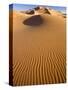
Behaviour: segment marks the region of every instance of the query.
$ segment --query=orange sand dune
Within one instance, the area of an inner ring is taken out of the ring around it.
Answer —
[[[14,86],[19,85],[30,85],[43,84],[47,84],[62,83],[66,82],[66,44],[65,46],[66,40],[66,33],[65,29],[66,25],[66,21],[62,16],[62,14],[59,14],[58,16],[58,12],[54,11],[49,9],[50,14],[46,12],[47,13],[39,13],[40,11],[41,10],[37,11],[36,9],[36,13],[32,14],[33,15],[19,12],[13,12],[13,84]]]

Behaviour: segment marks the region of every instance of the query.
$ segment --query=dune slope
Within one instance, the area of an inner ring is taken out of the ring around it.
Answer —
[[[65,46],[66,40],[66,33],[65,29],[66,21],[62,16],[62,13],[61,15],[55,14],[59,12],[53,11],[48,11],[51,13],[44,13],[42,9],[40,14],[40,10],[38,11],[39,7],[38,9],[33,11],[35,12],[34,14],[30,14],[18,12],[13,12],[13,84],[14,86],[19,85],[30,85],[43,84],[47,84],[62,83],[66,82],[66,44]]]

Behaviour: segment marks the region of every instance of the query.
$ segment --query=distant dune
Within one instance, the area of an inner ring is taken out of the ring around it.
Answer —
[[[37,7],[32,10],[24,11],[18,12],[20,11],[13,11],[13,84],[14,86],[19,85],[30,85],[43,84],[47,84],[62,83],[66,82],[66,29],[66,18],[64,18],[62,13],[59,12],[48,8],[41,7]],[[11,16],[10,14],[10,18],[11,20]]]

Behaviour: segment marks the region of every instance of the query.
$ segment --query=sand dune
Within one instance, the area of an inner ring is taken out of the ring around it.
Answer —
[[[66,82],[66,44],[65,46],[66,40],[66,30],[65,32],[66,21],[62,16],[62,14],[56,11],[48,9],[43,9],[38,7],[34,9],[34,13],[33,14],[29,13],[29,14],[22,12],[13,12],[13,84],[14,86],[19,85],[30,85],[43,84],[47,84],[62,83]],[[45,11],[47,10],[47,12]],[[44,11],[46,12],[43,12]]]

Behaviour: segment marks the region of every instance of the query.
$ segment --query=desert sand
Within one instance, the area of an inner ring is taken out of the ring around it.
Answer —
[[[14,86],[21,85],[28,85],[49,84],[62,83],[66,82],[66,18],[63,17],[63,14],[57,11],[48,8],[38,7],[40,8],[36,8],[32,11],[23,12],[17,11],[13,11],[13,31],[12,29],[13,35],[13,67],[12,65],[13,73],[13,84]],[[11,13],[10,15],[10,20],[11,18]]]

